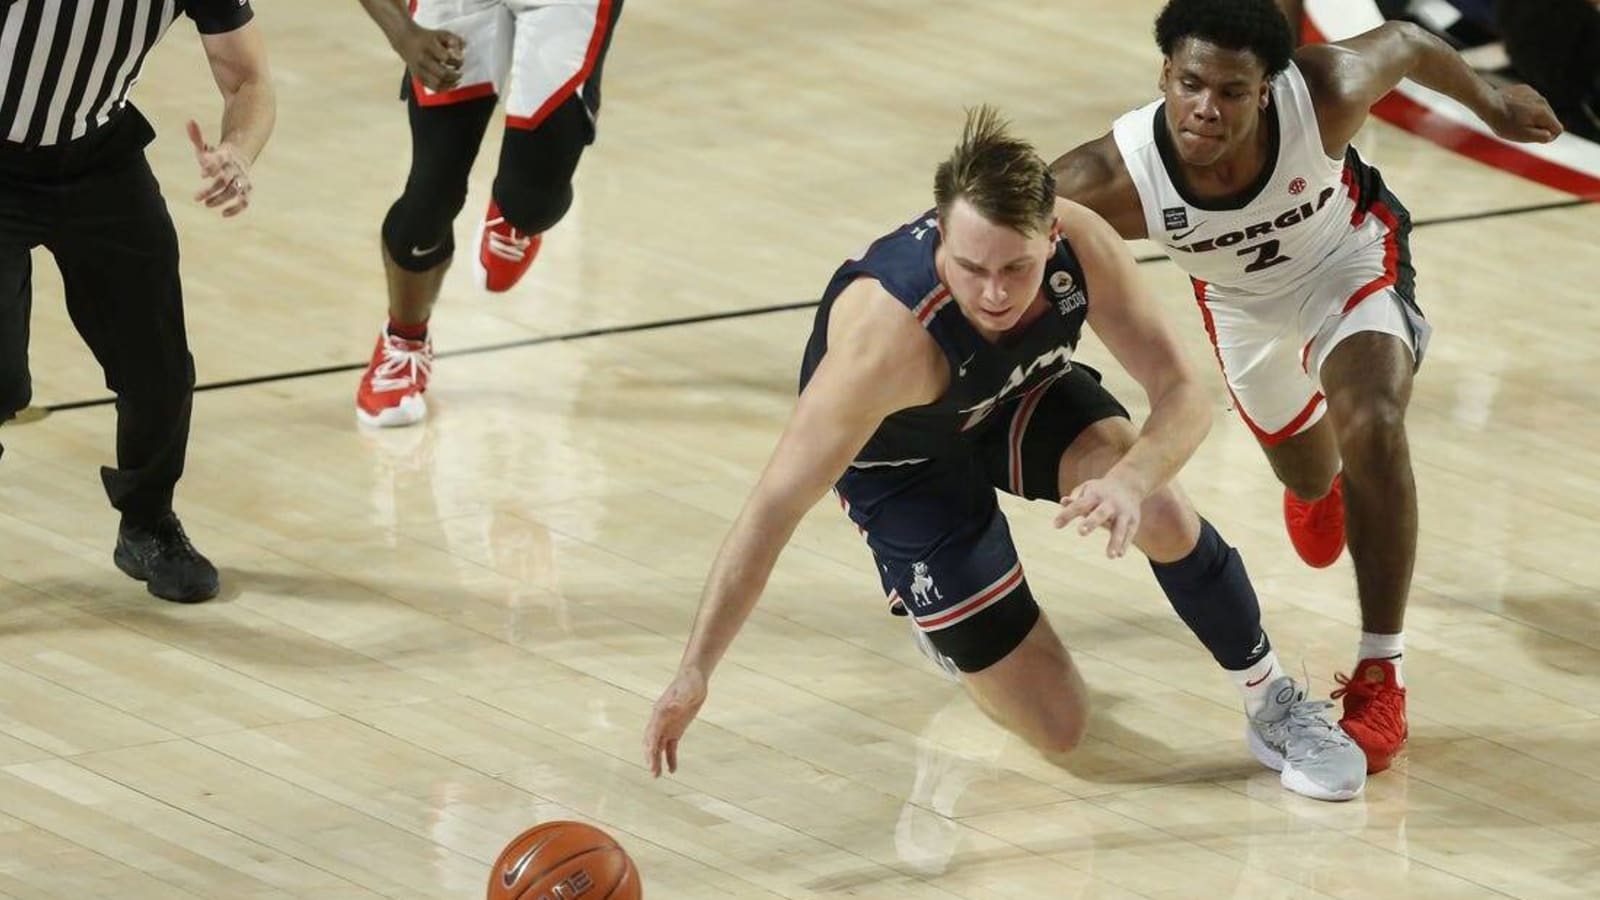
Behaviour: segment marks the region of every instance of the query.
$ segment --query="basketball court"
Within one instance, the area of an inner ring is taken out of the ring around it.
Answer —
[[[933,168],[959,136],[965,106],[995,102],[1047,158],[1107,130],[1114,116],[1154,97],[1160,57],[1148,34],[1160,2],[632,0],[611,44],[599,138],[579,169],[575,204],[515,292],[480,293],[465,260],[499,146],[491,127],[456,233],[460,253],[432,323],[438,359],[424,426],[380,432],[356,427],[353,393],[385,310],[377,228],[409,164],[399,62],[356,2],[258,2],[277,80],[280,117],[245,217],[224,221],[188,198],[198,181],[182,124],[192,116],[213,131],[219,103],[187,21],[156,50],[134,98],[161,133],[149,150],[181,236],[188,321],[201,384],[178,510],[195,542],[223,570],[223,596],[192,608],[157,601],[110,564],[116,524],[96,471],[112,457],[113,412],[98,368],[68,323],[53,262],[36,255],[32,358],[39,419],[0,428],[0,898],[478,898],[503,844],[535,821],[576,818],[605,828],[633,856],[651,898],[1589,898],[1600,863],[1600,378],[1596,259],[1600,210],[1570,190],[1508,172],[1375,120],[1356,143],[1414,215],[1418,299],[1437,329],[1408,417],[1423,523],[1408,622],[1409,753],[1350,804],[1325,804],[1290,794],[1246,752],[1236,691],[1175,615],[1141,559],[1106,560],[1102,540],[1052,531],[1049,507],[1005,503],[1034,591],[1083,669],[1096,706],[1086,743],[1062,770],[995,728],[918,654],[904,620],[886,615],[866,545],[834,504],[812,511],[714,682],[675,777],[651,780],[639,744],[651,703],[674,671],[709,562],[786,420],[815,299],[838,262],[930,205]],[[1228,401],[1186,279],[1168,262],[1141,265],[1213,391],[1217,423],[1181,483],[1248,561],[1280,658],[1324,697],[1353,662],[1358,613],[1349,559],[1320,572],[1300,563],[1283,533],[1280,486]],[[1143,396],[1091,337],[1080,352],[1136,415]]]

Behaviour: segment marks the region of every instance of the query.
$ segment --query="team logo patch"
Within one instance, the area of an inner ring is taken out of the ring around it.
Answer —
[[[911,589],[914,602],[918,607],[924,607],[931,606],[934,602],[943,600],[942,594],[935,585],[926,562],[919,561],[913,563]]]
[[[1187,212],[1187,207],[1173,207],[1162,209],[1164,225],[1167,230],[1183,229],[1188,227]]]
[[[1306,189],[1307,183],[1305,179],[1301,177],[1296,177],[1290,183],[1288,187],[1289,193],[1293,195],[1299,195]]]
[[[1075,281],[1072,275],[1064,269],[1053,273],[1049,279],[1049,286],[1052,292],[1056,294],[1065,294],[1072,290],[1075,285]]]

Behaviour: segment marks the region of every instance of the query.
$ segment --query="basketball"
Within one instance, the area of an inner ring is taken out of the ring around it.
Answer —
[[[643,894],[640,878],[629,856],[612,837],[597,828],[580,822],[558,821],[539,824],[518,835],[500,853],[491,870],[487,894],[488,900],[570,900],[589,896],[611,900],[639,900]]]

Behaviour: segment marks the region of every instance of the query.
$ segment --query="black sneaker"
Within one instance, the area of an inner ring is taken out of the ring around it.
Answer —
[[[146,582],[148,591],[157,597],[179,603],[197,603],[213,598],[219,591],[219,575],[213,564],[197,551],[187,537],[176,514],[170,512],[147,528],[123,525],[119,530],[113,560],[117,567],[132,578]]]

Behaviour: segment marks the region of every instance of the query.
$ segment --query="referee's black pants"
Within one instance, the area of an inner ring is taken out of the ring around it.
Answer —
[[[66,177],[32,177],[0,172],[0,422],[27,405],[31,397],[28,357],[32,248],[42,246],[52,254],[62,274],[66,305],[72,322],[102,367],[107,388],[116,394],[117,427],[116,468],[102,467],[101,476],[112,506],[121,512],[123,525],[146,526],[171,511],[175,486],[183,471],[191,414],[194,369],[184,326],[177,237],[155,177],[141,151],[109,164]]]

